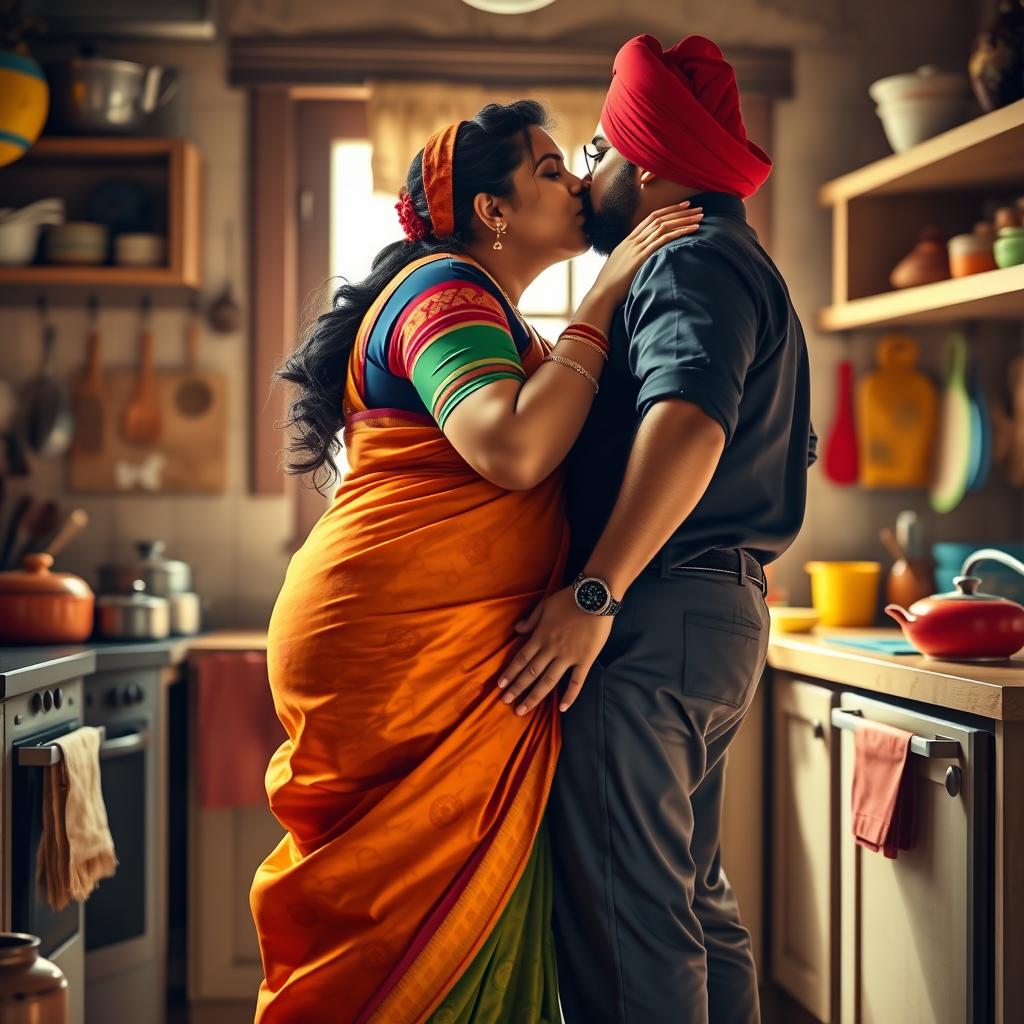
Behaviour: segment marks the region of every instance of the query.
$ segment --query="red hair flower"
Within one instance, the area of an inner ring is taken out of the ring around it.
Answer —
[[[400,193],[399,200],[395,205],[401,225],[404,231],[406,239],[411,242],[420,241],[429,234],[429,226],[421,216],[415,210],[412,198],[407,189],[403,188]]]

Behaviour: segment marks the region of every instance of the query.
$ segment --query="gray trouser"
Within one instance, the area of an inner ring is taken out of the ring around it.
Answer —
[[[761,590],[754,583],[739,584],[736,576],[684,573],[672,576],[642,575],[632,586],[608,642],[574,706],[563,717],[564,739],[548,818],[555,865],[554,912],[560,995],[567,1024],[755,1024],[760,1020],[756,975],[749,934],[740,922],[736,901],[720,863],[719,836],[727,748],[751,703],[767,657],[769,617]]]

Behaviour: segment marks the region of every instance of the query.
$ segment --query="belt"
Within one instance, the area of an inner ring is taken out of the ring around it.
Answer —
[[[667,572],[669,578],[695,572],[727,576],[742,585],[747,580],[759,586],[763,594],[767,594],[767,581],[761,564],[748,551],[738,549],[714,549],[707,551],[688,562],[670,567]]]

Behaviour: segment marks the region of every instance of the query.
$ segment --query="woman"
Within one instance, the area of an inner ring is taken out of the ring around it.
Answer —
[[[513,625],[561,580],[567,538],[558,468],[585,420],[607,352],[608,325],[640,263],[660,245],[696,228],[700,214],[674,207],[646,221],[610,258],[554,350],[527,326],[515,306],[525,287],[545,268],[584,252],[585,184],[567,170],[536,102],[485,107],[474,119],[436,133],[413,162],[398,208],[407,239],[381,251],[366,282],[344,285],[279,376],[299,387],[289,418],[298,431],[293,470],[317,473],[332,465],[342,425],[350,469],[328,509],[290,565],[270,626],[268,664],[275,705],[288,735],[267,770],[269,805],[288,833],[255,874],[252,901],[266,977],[258,995],[258,1022],[554,1022],[559,1019],[549,915],[551,878],[542,821],[559,745],[558,711],[551,701],[526,718],[516,716],[496,696],[495,683],[515,644]]]

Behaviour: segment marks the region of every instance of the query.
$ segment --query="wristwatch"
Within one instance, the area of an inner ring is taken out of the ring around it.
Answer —
[[[599,577],[588,577],[582,571],[571,584],[575,602],[578,608],[588,614],[598,616],[614,616],[623,608],[622,602],[613,600],[609,586],[606,581]]]

